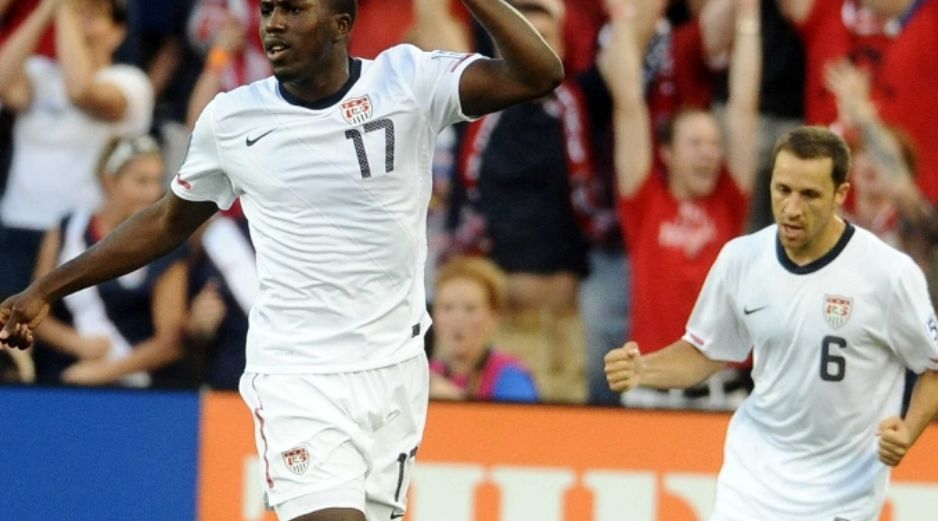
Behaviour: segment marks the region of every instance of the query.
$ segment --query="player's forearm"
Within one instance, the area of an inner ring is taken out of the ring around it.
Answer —
[[[914,387],[908,411],[904,420],[912,436],[912,441],[917,440],[928,425],[938,417],[938,371],[927,371],[920,375]]]
[[[492,37],[505,64],[508,74],[531,91],[533,97],[544,95],[552,91],[564,78],[563,64],[558,56],[524,17],[503,0],[462,0],[469,10]]]
[[[642,370],[639,385],[659,389],[681,389],[691,387],[702,382],[724,367],[724,363],[709,359],[695,347],[682,339],[659,351],[642,357]]]
[[[173,221],[166,212],[165,205],[161,203],[144,209],[123,223],[103,240],[79,256],[37,280],[31,288],[45,296],[48,303],[68,294],[136,270],[170,251],[182,243],[192,230]]]

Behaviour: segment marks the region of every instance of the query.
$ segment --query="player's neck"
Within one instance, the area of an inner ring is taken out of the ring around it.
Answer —
[[[306,103],[315,103],[334,95],[344,87],[350,76],[350,59],[345,53],[334,57],[327,65],[318,67],[307,75],[293,80],[282,82],[283,88],[291,95]]]
[[[799,266],[805,266],[821,258],[833,249],[837,244],[846,228],[846,222],[840,217],[835,215],[815,238],[800,248],[795,249],[785,248],[785,252],[789,259],[795,264]]]

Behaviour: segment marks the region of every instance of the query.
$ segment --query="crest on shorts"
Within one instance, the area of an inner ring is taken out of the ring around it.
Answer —
[[[294,474],[301,475],[309,468],[309,454],[306,448],[300,447],[296,447],[280,453],[287,468]]]
[[[849,319],[852,309],[852,298],[835,295],[825,295],[824,308],[824,316],[825,320],[832,328],[837,329],[844,325]]]
[[[369,96],[364,96],[350,99],[341,104],[341,112],[344,119],[350,124],[355,125],[360,124],[372,118],[373,112],[372,103]]]

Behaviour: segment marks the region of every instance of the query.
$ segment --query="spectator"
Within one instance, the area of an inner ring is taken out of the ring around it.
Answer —
[[[182,251],[177,251],[133,273],[71,295],[56,303],[49,317],[36,332],[41,344],[34,349],[38,375],[42,381],[84,385],[114,384],[144,388],[151,384],[151,373],[178,358],[180,351],[179,337],[185,313],[186,269]],[[41,276],[78,255],[103,238],[138,210],[156,201],[163,195],[164,165],[157,142],[147,136],[118,140],[107,148],[100,164],[99,177],[106,195],[105,202],[94,212],[78,211],[69,215],[57,229],[49,230],[44,239],[36,270],[37,276]]]
[[[94,164],[107,142],[116,136],[141,134],[149,128],[153,104],[152,90],[146,77],[140,70],[130,66],[113,64],[112,55],[124,38],[127,12],[122,0],[43,0],[0,49],[0,98],[5,106],[17,112],[12,163],[6,191],[0,205],[0,273],[0,297],[7,296],[30,280],[42,235],[71,210],[95,208],[101,201],[100,189],[94,178]],[[59,63],[43,56],[31,56],[45,30],[54,20]]]
[[[579,281],[588,271],[586,233],[588,214],[581,206],[577,188],[588,185],[593,175],[585,108],[579,91],[568,82],[546,97],[512,107],[472,123],[467,131],[460,156],[460,171],[471,209],[457,232],[457,250],[483,252],[507,273],[508,303],[501,322],[499,340],[531,365],[544,400],[583,401],[582,371],[583,335],[576,305]],[[563,55],[562,27],[566,9],[560,0],[515,0],[510,2],[526,17],[558,54]]]
[[[761,14],[760,24],[762,35],[762,68],[759,105],[759,121],[760,137],[757,174],[750,206],[748,230],[756,230],[774,222],[770,206],[769,187],[772,151],[778,138],[804,122],[805,58],[802,43],[796,30],[780,11],[777,0],[760,0]],[[700,16],[700,28],[710,70],[725,71],[733,40],[734,14],[734,0],[710,0],[704,6]],[[713,92],[715,107],[722,120],[728,95],[725,74],[719,74]]]
[[[934,125],[932,114],[938,113],[938,31],[938,0],[778,0],[783,11],[798,28],[805,45],[807,60],[805,91],[807,123],[829,125],[837,120],[837,110],[833,94],[825,87],[824,74],[826,64],[845,58],[871,74],[872,96],[885,123],[906,129],[913,139],[914,145],[921,155],[920,169],[916,178],[918,185],[929,201],[938,203],[938,126]]]
[[[506,293],[504,273],[492,262],[479,257],[456,257],[441,268],[436,284],[436,298],[433,307],[435,346],[434,357],[431,363],[430,398],[459,400],[466,399],[531,402],[538,401],[538,393],[530,374],[518,359],[491,346],[500,313],[504,308]]]
[[[711,113],[694,109],[677,114],[661,143],[662,172],[654,167],[650,116],[643,95],[639,40],[642,30],[633,1],[611,0],[614,27],[612,41],[601,57],[600,66],[613,95],[620,216],[628,249],[632,254],[632,337],[645,346],[664,346],[673,335],[680,335],[694,303],[693,299],[724,242],[742,233],[747,210],[747,195],[751,188],[756,165],[758,89],[760,61],[758,5],[750,1],[741,4],[737,18],[737,33],[730,65],[730,96],[727,110],[728,144],[724,148],[719,125]],[[653,390],[637,395],[628,395],[629,405],[655,406],[680,405],[674,398]],[[725,149],[726,167],[722,166]],[[719,400],[719,393],[710,397]]]
[[[258,33],[254,28],[258,26],[260,14],[260,0],[199,0],[192,12],[189,23],[189,33],[191,44],[205,56],[204,65],[189,102],[187,114],[187,124],[191,129],[202,110],[216,94],[270,76],[271,69]]]
[[[259,291],[254,252],[248,233],[247,221],[239,211],[225,216],[216,216],[189,242],[194,245],[190,275],[190,288],[197,292],[193,297],[185,328],[186,352],[199,360],[198,369],[202,382],[214,389],[236,390],[246,362],[245,345],[248,326],[248,316]]]

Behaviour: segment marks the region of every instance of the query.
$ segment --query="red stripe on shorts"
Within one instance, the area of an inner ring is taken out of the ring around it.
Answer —
[[[265,421],[261,415],[262,407],[258,396],[258,402],[259,406],[253,410],[254,414],[258,421],[259,430],[264,447],[263,454],[263,458],[265,466],[265,477],[269,489],[274,487],[270,471],[270,463],[267,454],[269,450],[268,442],[264,430]],[[255,383],[257,376],[256,374],[252,380],[252,387],[254,387],[255,395],[257,395],[257,392]]]

